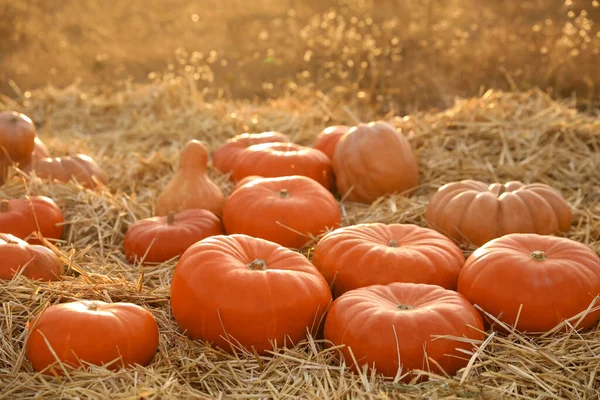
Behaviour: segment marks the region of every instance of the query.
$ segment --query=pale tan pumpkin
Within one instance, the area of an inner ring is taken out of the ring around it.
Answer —
[[[217,215],[221,215],[225,199],[221,190],[206,174],[208,158],[208,153],[204,144],[196,140],[191,140],[186,145],[181,154],[178,167],[174,175],[157,199],[156,206],[156,215],[164,216],[171,212],[179,212],[186,209],[206,209]]]

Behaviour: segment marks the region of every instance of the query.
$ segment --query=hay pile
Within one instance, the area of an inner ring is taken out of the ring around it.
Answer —
[[[86,191],[73,184],[53,184],[33,178],[26,181],[17,171],[11,181],[0,189],[0,197],[16,197],[27,193],[51,196],[63,210],[67,222],[65,239],[55,245],[71,271],[63,282],[38,284],[22,278],[0,284],[0,398],[109,398],[113,399],[246,398],[436,398],[440,397],[597,398],[600,391],[600,326],[586,332],[553,333],[534,339],[515,332],[507,336],[491,332],[467,368],[454,377],[432,376],[428,382],[412,386],[386,380],[370,373],[352,374],[335,357],[336,350],[324,350],[319,341],[311,340],[268,357],[232,356],[186,338],[179,332],[169,309],[169,283],[175,261],[147,267],[127,264],[120,249],[128,224],[152,214],[155,196],[169,179],[183,143],[192,138],[204,140],[212,150],[229,136],[246,131],[278,130],[290,135],[297,143],[311,144],[316,134],[327,125],[352,122],[340,103],[319,94],[298,90],[289,96],[259,104],[216,99],[209,102],[184,78],[116,92],[85,91],[75,86],[62,90],[49,88],[25,95],[17,101],[0,97],[0,109],[17,109],[34,118],[41,138],[56,156],[70,152],[87,152],[96,158],[111,178],[106,189]],[[557,103],[539,91],[510,94],[489,91],[480,98],[457,101],[453,107],[440,113],[423,113],[404,117],[382,116],[358,103],[348,105],[363,121],[382,117],[405,131],[420,157],[421,183],[414,197],[388,196],[370,205],[342,204],[344,225],[369,222],[425,224],[423,216],[429,196],[443,183],[468,178],[490,181],[518,180],[543,182],[560,189],[573,208],[575,221],[569,236],[600,252],[600,120],[576,112],[571,102]],[[47,305],[78,299],[133,302],[149,309],[157,319],[161,333],[159,352],[150,366],[115,373],[99,368],[55,379],[34,374],[23,353],[24,324]],[[215,170],[211,176],[229,194],[233,185]]]

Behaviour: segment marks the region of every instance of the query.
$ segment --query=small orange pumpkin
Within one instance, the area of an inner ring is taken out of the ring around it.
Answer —
[[[0,200],[0,232],[10,233],[21,239],[27,239],[30,243],[41,244],[39,240],[32,236],[33,233],[38,232],[46,239],[61,239],[64,228],[64,218],[60,209],[52,199],[42,196],[34,196],[26,198],[5,200]]]
[[[58,257],[49,249],[45,247],[37,245],[30,245],[26,242],[10,234],[0,233],[0,279],[10,280],[18,273],[31,279],[49,281],[59,280],[65,273],[64,266]]]
[[[193,208],[209,210],[217,215],[221,215],[225,198],[221,190],[206,174],[208,158],[208,153],[204,144],[196,140],[191,140],[185,146],[181,153],[178,167],[170,181],[158,197],[156,203],[156,215],[165,216],[170,212],[177,212]]]
[[[129,303],[107,303],[99,301],[79,301],[53,305],[43,311],[28,323],[29,336],[26,345],[26,355],[35,370],[50,375],[54,373],[62,375],[63,371],[56,361],[56,357],[68,368],[76,368],[84,366],[83,362],[95,365],[104,365],[110,363],[106,368],[114,370],[136,364],[149,365],[158,350],[159,332],[155,318],[149,311],[137,305]]]
[[[99,183],[105,183],[107,180],[106,174],[102,171],[98,165],[90,156],[83,154],[74,154],[76,155],[51,158],[45,158],[37,160],[33,163],[33,169],[38,177],[61,182],[68,182],[74,179],[84,187],[91,188],[97,187]]]
[[[254,181],[258,179],[262,179],[263,178],[262,176],[254,175],[250,175],[242,179],[235,184],[234,190],[236,190],[241,187],[245,185],[247,183]]]
[[[166,261],[182,254],[189,246],[206,237],[223,234],[221,220],[208,210],[196,209],[187,209],[176,214],[172,212],[165,217],[153,217],[137,221],[129,227],[124,239],[124,251],[127,258],[130,262],[144,258],[145,263]]]
[[[265,132],[261,133],[244,133],[236,136],[230,139],[223,145],[212,153],[212,165],[224,173],[228,173],[232,171],[239,155],[242,150],[250,146],[257,144],[275,142],[289,142],[288,136],[282,133],[276,132]]]
[[[22,168],[30,164],[32,159],[32,153],[34,149],[34,143],[36,135],[36,129],[32,120],[25,115],[12,111],[0,112],[0,184],[3,184],[6,178],[6,174],[10,165],[15,164]]]
[[[338,143],[341,138],[350,128],[350,126],[342,125],[337,126],[331,126],[325,129],[319,133],[313,146],[313,148],[317,149],[323,152],[333,161],[336,147]]]

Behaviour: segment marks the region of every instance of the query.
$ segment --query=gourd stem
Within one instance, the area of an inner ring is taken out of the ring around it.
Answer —
[[[0,212],[7,212],[9,209],[9,201],[7,200],[1,200],[0,203]]]
[[[265,261],[261,259],[258,258],[247,264],[247,267],[252,270],[265,271],[267,270],[267,266]]]
[[[98,308],[98,304],[94,302],[90,302],[87,306],[88,310],[92,311],[96,311]]]
[[[400,304],[396,307],[400,310],[412,310],[414,307],[410,305],[402,304]]]
[[[175,212],[171,211],[169,211],[167,217],[167,225],[171,225],[174,224],[175,220]]]
[[[546,259],[546,256],[544,252],[542,251],[534,251],[530,254],[533,259],[541,261]]]
[[[398,247],[398,242],[397,244],[396,240],[390,240],[388,244],[390,248],[391,247]]]
[[[281,198],[289,198],[290,196],[289,191],[286,189],[282,189],[278,192],[278,196]]]

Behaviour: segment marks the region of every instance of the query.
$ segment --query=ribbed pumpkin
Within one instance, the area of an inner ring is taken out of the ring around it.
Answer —
[[[342,125],[336,126],[331,126],[325,129],[319,133],[313,146],[313,148],[320,150],[326,154],[332,161],[334,156],[337,144],[341,138],[350,128],[350,126]]]
[[[403,134],[390,125],[384,122],[371,122],[353,127],[340,139],[336,147],[333,163],[338,192],[349,201],[370,203],[382,196],[398,192],[411,192],[417,185],[419,180],[417,160],[409,142]]]
[[[455,240],[480,246],[493,239],[511,233],[557,234],[566,232],[570,229],[572,218],[570,207],[558,191],[545,184],[536,183],[527,185],[518,181],[512,181],[505,184],[496,183],[489,185],[475,180],[465,180],[458,182],[448,183],[440,188],[429,201],[425,217],[430,226]]]
[[[0,233],[0,279],[10,280],[18,273],[31,279],[50,281],[59,280],[64,274],[64,266],[58,257],[52,251],[45,247],[37,245],[30,245],[26,242],[10,234]]]
[[[468,258],[459,276],[458,289],[471,303],[478,305],[487,312],[510,325],[514,325],[517,320],[516,328],[521,331],[534,332],[544,332],[552,329],[563,320],[567,320],[584,311],[600,293],[600,257],[592,250],[583,244],[569,239],[552,236],[532,234],[510,234],[493,240],[480,247]],[[600,309],[589,313],[579,324],[578,328],[589,328],[600,318]],[[572,325],[577,322],[578,318],[571,320]]]
[[[327,156],[319,150],[290,143],[266,143],[248,147],[239,154],[237,162],[233,170],[233,181],[238,181],[250,175],[257,175],[265,177],[277,177],[298,175],[308,177],[316,181],[328,190],[332,190],[335,184],[331,162]]]
[[[237,161],[239,155],[242,150],[250,146],[257,144],[275,142],[289,142],[288,136],[279,132],[265,132],[261,133],[244,133],[227,140],[228,141],[212,153],[212,163],[214,167],[225,173],[231,172]]]
[[[192,338],[212,343],[227,351],[242,347],[260,354],[272,349],[275,342],[278,347],[291,346],[305,338],[308,331],[316,332],[331,300],[331,294],[326,282],[315,268],[303,255],[268,241],[243,235],[209,237],[191,246],[181,257],[174,271],[171,287],[171,304],[173,315],[181,330]]]
[[[47,239],[61,239],[64,228],[64,218],[60,209],[52,199],[42,196],[31,196],[33,197],[5,200],[0,200],[0,232],[9,233],[21,239],[26,239],[31,243],[38,244],[41,242],[32,235],[37,232]]]
[[[258,179],[235,190],[227,200],[223,212],[223,221],[227,234],[244,234],[272,241],[286,247],[300,248],[309,241],[311,236],[315,236],[327,230],[339,227],[341,220],[341,214],[337,203],[333,195],[312,179],[300,176]]]
[[[32,159],[32,153],[34,149],[34,143],[36,135],[36,129],[34,124],[28,116],[13,111],[0,112],[0,184],[4,183],[9,166],[13,164],[17,164],[22,168],[30,164]]]
[[[434,284],[450,289],[455,289],[459,272],[465,260],[462,250],[449,239],[433,230],[409,224],[394,224],[370,223],[340,228],[324,236],[314,248],[312,261],[332,287],[336,297],[350,290],[376,284],[385,284],[400,282]]]
[[[441,373],[439,366],[446,373],[452,375],[461,368],[467,365],[469,357],[460,350],[471,351],[483,337],[483,322],[479,313],[462,295],[435,285],[404,283],[394,283],[387,285],[375,285],[350,291],[335,300],[331,306],[326,318],[324,333],[325,338],[337,346],[346,345],[341,349],[347,364],[355,370],[360,369],[365,365],[371,367],[375,366],[377,372],[388,377],[405,374],[416,369]],[[471,339],[473,343],[435,336],[448,336]],[[415,376],[409,373],[402,381],[409,381]]]
[[[236,190],[241,187],[247,183],[251,182],[258,179],[262,179],[263,178],[262,176],[254,175],[249,175],[237,182],[234,187],[234,190]]]
[[[156,215],[165,216],[170,212],[178,212],[188,209],[206,209],[217,215],[221,215],[225,198],[221,190],[206,174],[208,158],[208,153],[204,144],[196,140],[191,140],[185,146],[181,153],[177,169],[169,182],[157,198],[156,205]]]
[[[33,161],[33,169],[38,177],[44,179],[55,180],[61,182],[67,182],[75,180],[84,187],[89,188],[94,188],[100,183],[106,183],[107,177],[98,165],[90,156],[83,154],[74,154],[76,155],[51,158],[45,158]]]

